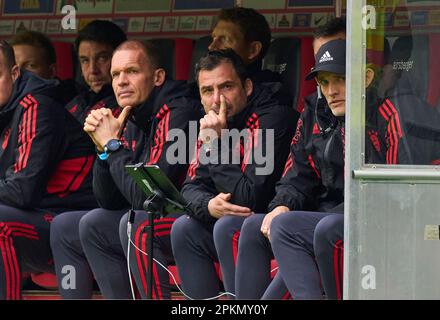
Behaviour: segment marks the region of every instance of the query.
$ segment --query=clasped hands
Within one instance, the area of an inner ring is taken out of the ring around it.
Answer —
[[[99,152],[103,152],[105,144],[112,139],[118,139],[120,138],[126,122],[132,108],[131,106],[125,106],[117,119],[112,113],[111,109],[105,108],[97,109],[90,112],[85,121],[83,130],[90,136],[96,147]]]

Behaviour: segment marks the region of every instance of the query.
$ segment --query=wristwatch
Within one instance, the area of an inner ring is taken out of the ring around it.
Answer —
[[[104,151],[103,153],[99,153],[98,156],[101,160],[105,160],[108,158],[109,154],[116,151],[122,146],[122,142],[120,140],[116,139],[112,139],[108,141],[106,145],[104,145]]]

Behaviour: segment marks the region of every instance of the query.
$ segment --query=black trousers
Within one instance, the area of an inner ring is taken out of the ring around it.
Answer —
[[[294,211],[282,214],[274,218],[271,225],[271,243],[274,254],[279,266],[279,271],[293,299],[322,299],[323,290],[329,299],[342,299],[343,238],[344,224],[344,215],[339,213]]]
[[[54,219],[51,230],[51,245],[53,252],[57,277],[60,293],[64,299],[88,299],[92,298],[93,278],[96,280],[103,296],[107,299],[131,299],[131,292],[126,260],[119,236],[119,224],[122,217],[127,211],[126,209],[113,211],[100,208],[88,211],[65,212]],[[71,275],[67,273],[73,270],[75,277],[65,280]]]

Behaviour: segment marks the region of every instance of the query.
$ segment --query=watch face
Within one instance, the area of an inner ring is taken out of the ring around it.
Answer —
[[[110,153],[111,152],[118,150],[121,144],[121,142],[119,140],[113,139],[109,141],[108,141],[107,145],[107,149]]]

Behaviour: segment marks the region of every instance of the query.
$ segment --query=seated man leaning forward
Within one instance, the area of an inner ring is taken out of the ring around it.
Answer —
[[[109,108],[92,110],[86,119],[84,130],[90,135],[100,154],[94,165],[93,190],[101,208],[90,211],[76,213],[77,223],[65,228],[74,230],[75,234],[60,253],[66,263],[81,271],[81,278],[77,272],[78,285],[69,296],[77,298],[91,298],[90,280],[94,276],[104,297],[108,299],[130,299],[132,296],[125,252],[127,248],[127,238],[121,244],[119,229],[121,219],[130,208],[141,210],[147,197],[124,169],[125,165],[136,164],[140,162],[158,165],[177,187],[184,180],[190,159],[175,163],[168,162],[169,150],[174,143],[167,138],[173,128],[188,135],[190,122],[199,120],[201,107],[199,101],[192,98],[185,83],[167,78],[162,65],[159,52],[152,42],[129,40],[117,47],[113,54],[111,65],[112,84],[118,104],[124,109],[116,119]],[[155,223],[163,232],[155,232],[154,258],[165,265],[173,260],[169,235],[169,231],[176,216],[170,216]],[[141,251],[133,248],[130,259],[137,286],[142,296],[146,296],[145,269],[143,262],[146,258]],[[152,298],[170,298],[168,273],[154,264],[155,274]],[[143,222],[148,220],[145,212],[137,211],[133,229],[133,243],[144,252],[146,235],[143,231]],[[122,224],[125,228],[125,239],[127,224],[126,220]]]
[[[200,122],[200,132],[196,156],[189,168],[187,178],[182,189],[183,196],[191,203],[189,212],[174,223],[171,233],[172,246],[183,288],[187,295],[193,298],[206,298],[219,295],[219,282],[214,263],[220,262],[226,292],[234,293],[234,260],[240,228],[245,218],[256,212],[263,212],[274,195],[275,182],[280,178],[288,153],[289,146],[294,130],[294,119],[292,110],[273,99],[271,89],[256,86],[247,75],[245,67],[240,57],[231,49],[209,52],[199,61],[196,72],[196,77],[201,98],[206,114]]]

